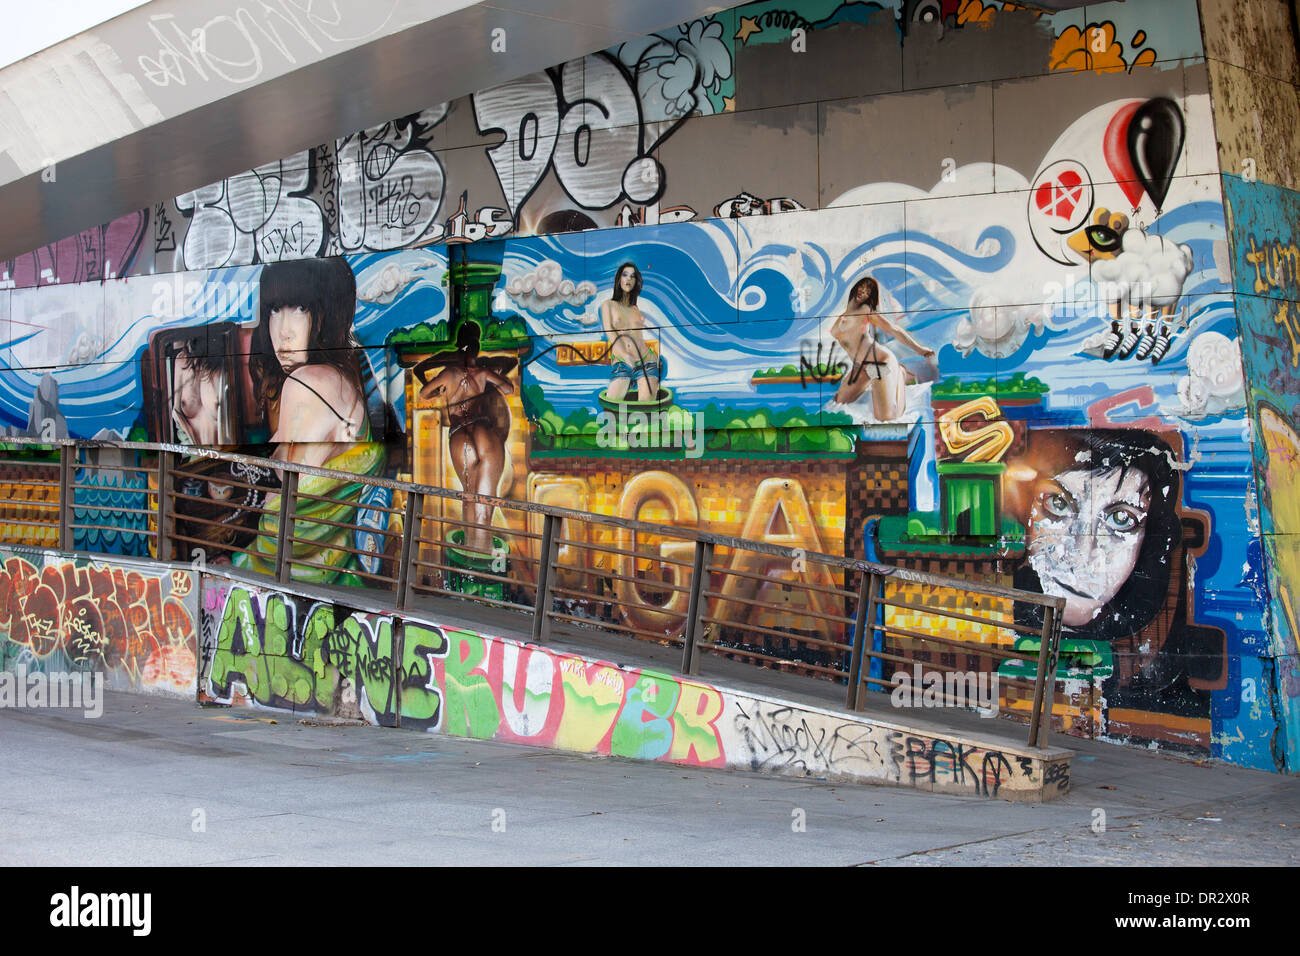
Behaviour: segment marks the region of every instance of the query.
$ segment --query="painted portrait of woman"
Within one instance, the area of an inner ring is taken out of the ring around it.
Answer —
[[[643,287],[642,275],[634,263],[626,262],[620,266],[616,274],[611,298],[600,306],[601,325],[609,343],[609,358],[611,366],[611,381],[605,393],[611,402],[622,402],[629,391],[635,387],[638,401],[651,402],[657,398],[663,371],[660,357],[646,341],[648,323],[637,302]]]
[[[1110,429],[1060,429],[1036,433],[1027,454],[1012,464],[1009,511],[1026,516],[1026,562],[1015,580],[1019,587],[1065,598],[1063,627],[1074,635],[1106,640],[1129,635],[1147,625],[1165,601],[1169,586],[1172,553],[1182,538],[1178,514],[1180,483],[1171,448],[1151,432]]]
[[[372,434],[361,375],[362,354],[351,329],[356,307],[356,280],[348,263],[339,257],[270,263],[262,269],[259,292],[259,321],[252,335],[249,363],[255,401],[268,413],[275,459],[331,469],[339,477],[301,476],[295,512],[292,579],[316,583],[361,584],[358,556],[346,549],[357,547],[357,537],[347,526],[355,522],[369,486],[355,480],[355,476],[377,476],[383,471],[387,458],[384,443]],[[279,495],[270,495],[251,554],[236,556],[235,564],[267,573],[274,567]]]
[[[1111,646],[1115,671],[1103,687],[1114,723],[1115,708],[1207,717],[1210,689],[1223,683],[1224,635],[1220,628],[1193,624],[1187,584],[1188,555],[1209,533],[1198,512],[1183,513],[1179,456],[1159,433],[1134,429],[1048,429],[1031,432],[1025,452],[1009,463],[1006,507],[1011,513],[1025,516],[1025,559],[1014,578],[1015,587],[1063,597],[1065,604],[1062,620],[1062,639],[1099,641]],[[1015,615],[1019,623],[1041,624],[1041,608],[1019,603]]]
[[[250,344],[249,368],[258,405],[271,411],[276,458],[324,467],[356,442],[369,442],[371,435],[361,383],[360,348],[351,331],[356,305],[356,280],[348,264],[340,257],[270,263],[262,269],[259,294],[259,319]]]
[[[830,332],[848,356],[848,366],[835,395],[835,402],[846,405],[854,403],[869,391],[873,416],[878,421],[894,421],[902,416],[906,407],[905,385],[918,379],[902,363],[889,344],[896,341],[926,360],[934,360],[935,350],[919,342],[900,325],[879,312],[881,293],[879,283],[872,276],[864,276],[853,284],[845,310],[836,320]]]
[[[414,373],[421,384],[419,397],[439,408],[448,431],[447,439],[450,460],[463,489],[476,494],[496,497],[506,466],[511,414],[504,396],[513,392],[514,387],[507,377],[518,361],[512,357],[479,355],[481,331],[476,323],[467,320],[458,328],[455,351],[436,354],[415,367]],[[493,545],[491,524],[494,508],[488,504],[476,502],[465,506],[471,526],[465,529],[464,543],[470,552],[490,555]]]

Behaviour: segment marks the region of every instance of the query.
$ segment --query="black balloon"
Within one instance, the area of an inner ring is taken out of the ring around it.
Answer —
[[[1178,104],[1169,98],[1153,98],[1140,106],[1131,118],[1127,134],[1127,148],[1129,157],[1146,191],[1159,211],[1167,194],[1184,143],[1184,120]]]

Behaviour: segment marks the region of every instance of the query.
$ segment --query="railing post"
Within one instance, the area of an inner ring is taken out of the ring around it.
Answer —
[[[73,488],[74,464],[77,453],[76,445],[62,444],[60,448],[59,535],[59,549],[63,551],[73,551],[75,546],[73,532],[75,488]]]
[[[865,647],[866,635],[870,632],[874,644],[875,623],[882,581],[881,577],[875,572],[864,571],[859,591],[859,613],[855,622],[850,669],[850,677],[845,708],[860,712],[865,706],[861,674],[864,661],[868,658]]]
[[[711,562],[712,545],[702,540],[697,540],[695,544],[691,587],[683,645],[683,653],[681,671],[683,675],[698,676],[698,666],[697,643],[701,627],[699,610],[708,579],[707,568]]]
[[[171,561],[173,556],[170,527],[172,504],[169,500],[170,478],[170,470],[169,451],[159,451],[157,462],[158,499],[157,520],[157,534],[156,539],[157,557],[158,561]]]
[[[405,610],[410,600],[412,554],[415,542],[420,536],[420,527],[422,519],[424,494],[408,490],[403,517],[403,534],[399,570],[396,584],[395,605],[397,610]]]
[[[711,575],[710,570],[714,560],[715,544],[710,541],[698,542],[695,554],[692,590],[688,607],[688,615],[686,643],[689,653],[684,647],[683,673],[698,674],[698,646],[707,629],[704,619],[708,611],[708,598],[705,593],[708,589]],[[691,660],[685,660],[688,652]],[[688,663],[691,670],[685,670]]]
[[[292,528],[294,521],[298,475],[295,471],[285,471],[282,485],[275,562],[275,576],[278,583],[283,584],[289,583],[291,576],[291,555],[286,552],[291,549],[293,537]]]
[[[1050,729],[1050,717],[1055,694],[1055,679],[1059,646],[1059,618],[1055,607],[1044,605],[1043,628],[1040,633],[1040,649],[1028,745],[1032,747],[1046,747]]]
[[[550,639],[550,616],[553,600],[553,567],[558,556],[558,544],[555,532],[558,520],[553,514],[545,514],[539,561],[535,614],[532,631],[532,643],[543,644]]]

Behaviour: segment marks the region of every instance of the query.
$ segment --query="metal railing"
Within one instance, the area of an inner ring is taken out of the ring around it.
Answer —
[[[1046,746],[1052,715],[1071,706],[1055,689],[1064,599],[682,527],[499,498],[209,449],[167,444],[11,439],[0,463],[0,542],[64,550],[227,562],[275,581],[363,587],[390,592],[395,610],[412,608],[424,597],[450,597],[532,613],[532,641],[546,644],[556,620],[681,648],[681,674],[699,675],[702,655],[716,654],[846,683],[846,709],[864,710],[869,688],[894,688],[883,667],[924,664],[991,674],[1011,669],[999,682],[1012,711],[1027,720],[1029,746]],[[946,703],[970,704],[942,687],[931,691]]]

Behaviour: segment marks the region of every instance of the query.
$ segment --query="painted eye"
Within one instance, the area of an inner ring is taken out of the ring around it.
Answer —
[[[1134,533],[1142,526],[1144,518],[1130,508],[1120,506],[1109,510],[1104,517],[1105,524],[1111,530],[1119,533],[1128,534]]]
[[[1091,246],[1099,252],[1107,253],[1117,251],[1122,244],[1120,234],[1115,230],[1107,226],[1093,225],[1085,230],[1086,236]]]
[[[1040,507],[1050,518],[1063,519],[1071,517],[1075,512],[1069,497],[1061,493],[1046,492],[1039,499]]]

